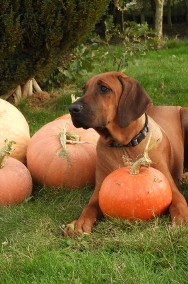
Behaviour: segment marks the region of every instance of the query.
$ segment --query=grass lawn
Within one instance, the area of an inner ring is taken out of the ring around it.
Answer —
[[[1,248],[0,261],[0,284],[6,284],[49,284],[53,283],[72,284],[111,284],[159,284],[183,284],[188,282],[188,228],[171,226],[168,214],[147,222],[133,222],[109,219],[104,219],[95,226],[90,236],[83,236],[73,239],[63,237],[62,233],[64,225],[77,218],[88,201],[92,193],[93,187],[88,187],[73,191],[63,188],[56,189],[39,187],[35,185],[32,197],[21,204],[16,206],[0,208],[0,244]],[[155,104],[177,105],[188,106],[188,42],[173,48],[150,52],[145,56],[137,60],[135,65],[129,64],[126,73],[138,79],[153,99]],[[23,113],[28,121],[32,134],[46,123],[67,112],[67,106],[70,102],[70,94],[76,92],[74,86],[68,86],[63,90],[59,91],[60,95],[56,96],[36,107],[24,101],[20,103],[19,108]],[[111,59],[101,64],[97,64],[93,74],[106,71],[115,70]],[[188,187],[185,183],[182,187],[184,193],[188,198]],[[82,80],[78,80],[78,86],[82,85]],[[89,72],[88,77],[92,76]]]

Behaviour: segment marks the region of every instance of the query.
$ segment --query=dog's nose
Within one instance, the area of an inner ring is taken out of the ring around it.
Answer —
[[[72,114],[76,114],[81,112],[83,108],[84,107],[80,104],[74,104],[76,103],[72,104],[69,106],[69,112]]]

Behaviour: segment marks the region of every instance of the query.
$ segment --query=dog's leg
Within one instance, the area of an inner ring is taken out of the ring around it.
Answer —
[[[75,220],[66,226],[64,233],[65,236],[79,235],[84,233],[89,234],[91,233],[92,228],[98,218],[102,217],[102,213],[99,206],[98,199],[99,189],[97,188],[96,187],[93,193],[88,204],[83,210],[79,218],[80,219]]]
[[[169,181],[171,186],[172,192],[172,202],[169,208],[169,210],[171,218],[173,224],[180,225],[184,225],[188,226],[188,208],[187,203],[184,197],[178,189],[170,173],[165,171],[165,174]]]
[[[181,118],[182,128],[184,139],[184,169],[188,170],[188,107],[183,107],[185,108],[181,108]]]

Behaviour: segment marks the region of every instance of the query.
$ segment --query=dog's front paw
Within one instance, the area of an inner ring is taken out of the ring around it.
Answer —
[[[172,204],[169,208],[170,213],[172,222],[172,224],[182,226],[188,226],[188,207],[186,206],[176,206]]]
[[[66,225],[63,231],[64,236],[68,236],[72,237],[73,236],[77,236],[85,234],[90,234],[92,229],[93,224],[92,224],[91,220],[82,218],[77,219],[79,220],[75,220],[69,224]]]

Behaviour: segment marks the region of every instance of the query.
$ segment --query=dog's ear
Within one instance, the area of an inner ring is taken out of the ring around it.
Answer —
[[[124,127],[128,126],[130,123],[138,118],[143,114],[144,114],[149,104],[153,103],[152,102],[151,98],[149,97],[144,89],[135,79],[128,77],[118,76],[118,78],[122,86],[122,93],[119,101],[118,110],[118,120],[119,126],[123,128]]]

